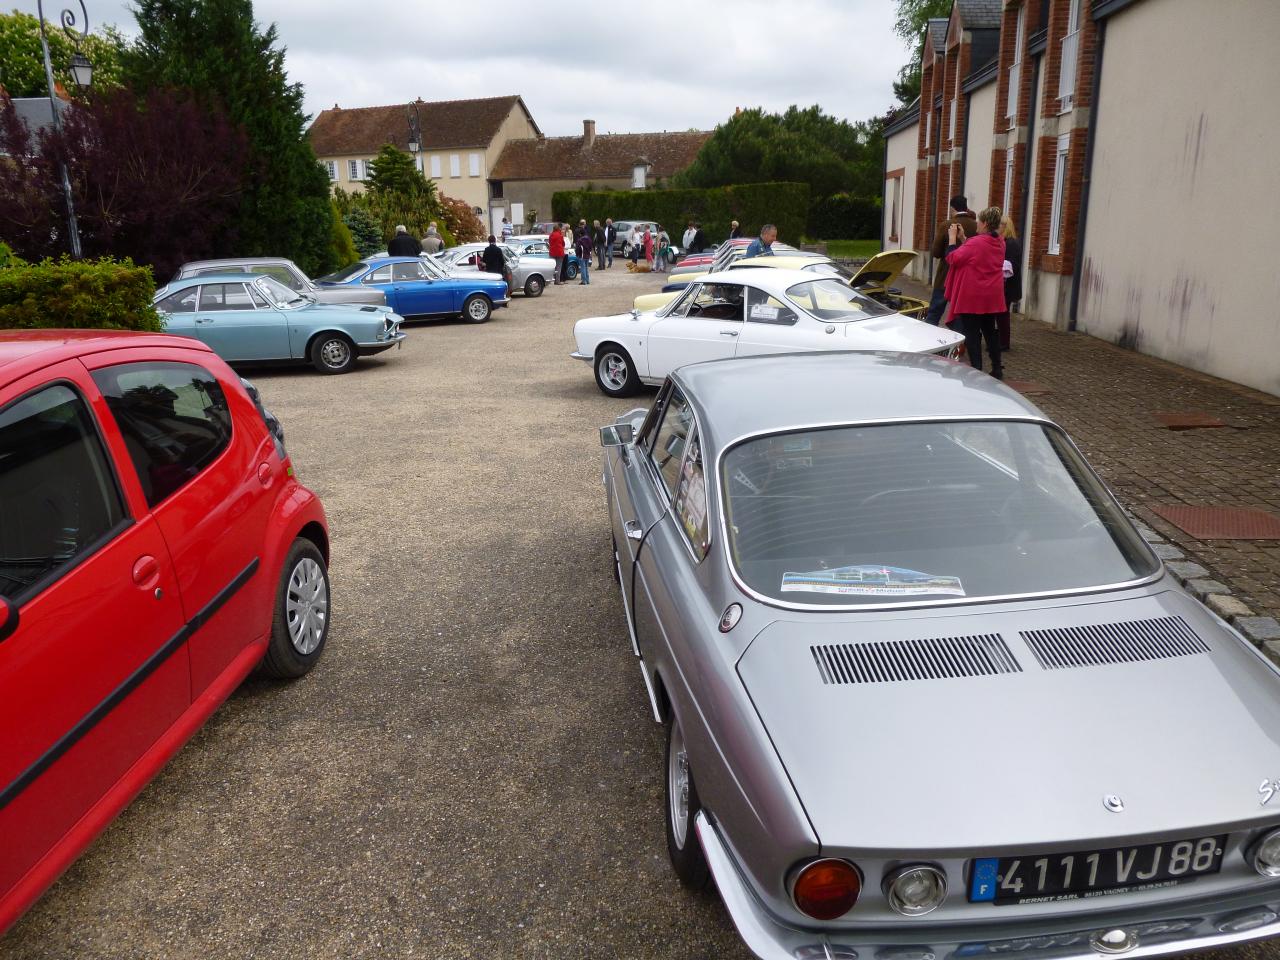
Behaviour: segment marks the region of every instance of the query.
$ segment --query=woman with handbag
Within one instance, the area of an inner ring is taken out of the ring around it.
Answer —
[[[991,364],[990,374],[998,379],[1003,378],[1000,341],[997,328],[998,317],[1007,312],[1004,289],[1005,241],[998,235],[1002,214],[999,208],[988,207],[978,215],[977,234],[967,239],[960,224],[949,225],[946,258],[948,269],[945,281],[945,295],[951,305],[954,323],[963,331],[970,364],[980,371],[983,367],[982,347],[985,341]]]

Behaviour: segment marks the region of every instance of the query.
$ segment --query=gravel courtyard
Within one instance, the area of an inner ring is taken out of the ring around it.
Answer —
[[[636,294],[658,289],[660,278],[632,276],[619,264],[586,287],[570,285],[500,311],[488,325],[414,324],[401,351],[363,362],[349,376],[325,377],[301,368],[249,374],[283,422],[297,473],[324,499],[332,527],[334,621],[326,656],[312,675],[290,686],[252,680],[242,688],[0,944],[0,957],[26,960],[201,958],[743,958],[748,957],[715,894],[692,895],[678,886],[666,863],[661,802],[662,733],[650,715],[611,573],[596,426],[653,395],[615,402],[598,393],[587,365],[569,359],[572,324],[582,316],[626,311]],[[1036,353],[1030,324],[1012,357],[1020,365]],[[1275,955],[1275,949],[1257,948],[1230,957]]]

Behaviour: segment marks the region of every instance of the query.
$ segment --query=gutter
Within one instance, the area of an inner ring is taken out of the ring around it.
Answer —
[[[1107,21],[1099,18],[1096,22],[1098,34],[1096,42],[1091,89],[1090,115],[1087,128],[1087,139],[1083,173],[1080,210],[1077,230],[1067,329],[1070,333],[1076,330],[1081,278],[1084,260],[1085,244],[1098,113],[1100,84]]]

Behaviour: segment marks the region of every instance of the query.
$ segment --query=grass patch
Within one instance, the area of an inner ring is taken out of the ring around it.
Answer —
[[[881,245],[880,240],[830,240],[826,241],[828,257],[844,259],[863,259],[872,257],[881,251]]]

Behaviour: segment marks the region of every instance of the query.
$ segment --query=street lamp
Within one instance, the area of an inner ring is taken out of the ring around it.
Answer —
[[[417,102],[413,102],[412,107],[412,112],[408,117],[408,121],[410,133],[408,144],[409,151],[414,157],[416,168],[420,162],[418,156],[421,145],[421,128]]]
[[[83,0],[80,0],[81,16],[79,21],[73,9],[65,8],[60,13],[60,26],[77,49],[69,65],[74,82],[81,88],[88,87],[92,77],[92,64],[79,50],[80,43],[87,34],[87,12]],[[43,10],[43,0],[37,0],[42,51],[50,102],[53,130],[57,138],[61,130],[58,102],[46,31],[47,24]],[[69,245],[73,258],[80,259],[82,254],[80,238],[74,208],[71,184],[65,158],[60,158],[59,162],[64,195],[67,211]]]

